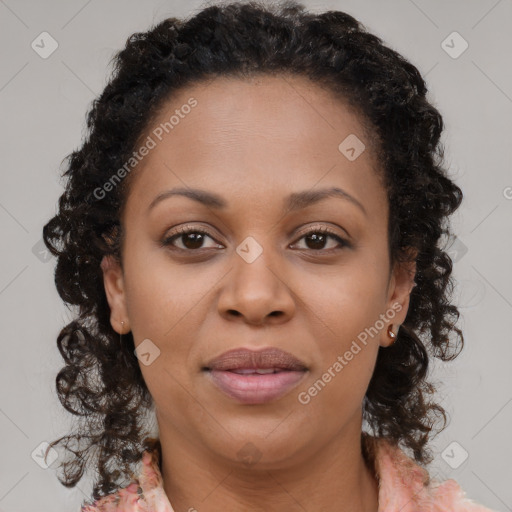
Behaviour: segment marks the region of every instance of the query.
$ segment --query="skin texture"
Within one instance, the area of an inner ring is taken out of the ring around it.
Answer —
[[[357,115],[338,99],[303,77],[260,77],[251,79],[217,78],[212,82],[186,87],[167,104],[153,124],[156,128],[192,97],[199,102],[138,165],[121,221],[125,231],[122,269],[108,256],[101,262],[113,329],[120,333],[132,331],[136,346],[148,338],[161,352],[149,366],[139,363],[155,404],[162,448],[164,488],[176,512],[194,507],[202,511],[235,510],[334,510],[375,512],[378,507],[377,481],[364,462],[360,447],[363,399],[373,371],[379,346],[388,346],[387,324],[306,406],[298,402],[298,394],[313,385],[351,346],[354,339],[395,305],[401,307],[392,320],[394,333],[406,317],[416,267],[395,267],[390,274],[387,243],[388,199],[376,172],[377,161]],[[256,349],[273,346],[288,351],[306,363],[309,370],[296,388],[274,402],[258,405],[241,404],[214,388],[201,367],[226,350],[241,347]],[[344,189],[362,204],[367,214],[347,199],[329,198],[291,213],[282,208],[289,193],[334,186]],[[228,206],[220,211],[179,195],[164,200],[148,213],[149,205],[158,194],[174,187],[197,188],[222,195]],[[351,133],[366,143],[366,149],[355,161],[349,161],[337,147]],[[173,246],[162,247],[159,242],[183,226],[209,231],[202,244],[189,237],[176,237]],[[235,250],[250,235],[264,251],[249,264]],[[323,244],[303,235],[325,226],[351,244],[346,247],[330,236]],[[244,462],[238,453],[245,448],[260,457],[254,465]]]

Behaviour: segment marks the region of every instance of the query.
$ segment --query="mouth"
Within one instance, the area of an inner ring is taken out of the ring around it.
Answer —
[[[289,392],[304,379],[308,369],[304,363],[292,355],[277,348],[272,348],[258,351],[244,349],[237,349],[229,351],[211,361],[202,369],[215,387],[229,397],[242,404],[261,404],[277,400]]]

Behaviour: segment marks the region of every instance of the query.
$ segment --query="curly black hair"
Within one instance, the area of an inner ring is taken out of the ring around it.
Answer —
[[[456,325],[460,312],[450,300],[452,263],[443,240],[452,236],[447,219],[462,203],[462,191],[447,175],[440,136],[444,126],[440,113],[427,99],[427,86],[417,68],[371,33],[353,17],[339,10],[315,14],[306,11],[302,4],[292,1],[272,5],[254,1],[206,6],[186,19],[167,18],[145,32],[131,34],[122,50],[113,55],[114,66],[110,80],[87,114],[87,135],[81,147],[67,156],[66,188],[59,200],[59,211],[42,229],[45,245],[56,256],[55,285],[64,303],[78,307],[74,321],[63,327],[56,341],[65,363],[56,378],[56,389],[62,405],[77,418],[77,430],[51,443],[50,448],[63,442],[73,457],[60,465],[65,476],[59,482],[68,487],[75,486],[90,463],[100,475],[93,488],[94,500],[113,492],[128,481],[148,444],[148,423],[144,415],[153,405],[139,366],[131,333],[121,338],[112,328],[100,265],[103,255],[112,254],[120,263],[123,232],[120,220],[135,169],[107,194],[97,193],[117,169],[123,168],[164,103],[189,84],[224,76],[243,78],[260,74],[304,76],[350,103],[374,135],[380,163],[378,171],[389,198],[389,251],[391,264],[415,260],[416,274],[407,315],[393,346],[379,350],[376,365],[363,402],[363,418],[376,435],[408,448],[421,465],[432,461],[427,445],[437,420],[447,421],[444,409],[428,397],[437,390],[427,379],[430,357],[446,361],[456,358],[465,341]],[[89,460],[97,449],[94,464]]]

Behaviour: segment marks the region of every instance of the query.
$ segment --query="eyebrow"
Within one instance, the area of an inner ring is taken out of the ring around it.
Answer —
[[[290,194],[283,204],[286,211],[294,211],[305,208],[324,199],[334,197],[341,198],[349,201],[360,209],[366,216],[367,212],[363,205],[354,197],[344,190],[338,187],[320,189],[304,191]],[[159,202],[174,196],[183,196],[191,199],[211,208],[219,210],[225,209],[228,205],[226,201],[221,196],[204,190],[188,188],[173,188],[157,195],[150,204],[147,210],[148,214]]]

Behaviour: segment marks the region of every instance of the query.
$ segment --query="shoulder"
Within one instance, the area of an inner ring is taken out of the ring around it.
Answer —
[[[495,512],[468,498],[457,482],[452,479],[441,481],[431,479],[428,471],[406,455],[404,451],[384,438],[378,438],[363,434],[363,445],[370,455],[374,465],[374,469],[379,483],[379,512],[394,512],[398,509],[402,512],[415,512],[419,510],[433,512]]]
[[[133,482],[127,487],[119,490],[112,494],[103,497],[97,500],[93,503],[83,505],[80,512],[137,512],[140,510],[139,503],[140,496],[138,490],[140,489],[137,482]]]
[[[83,505],[80,512],[174,512],[163,489],[162,477],[159,465],[160,455],[159,451],[145,451],[142,458],[140,470],[137,475],[127,487],[117,490],[116,492],[98,499],[92,503],[87,503]]]

